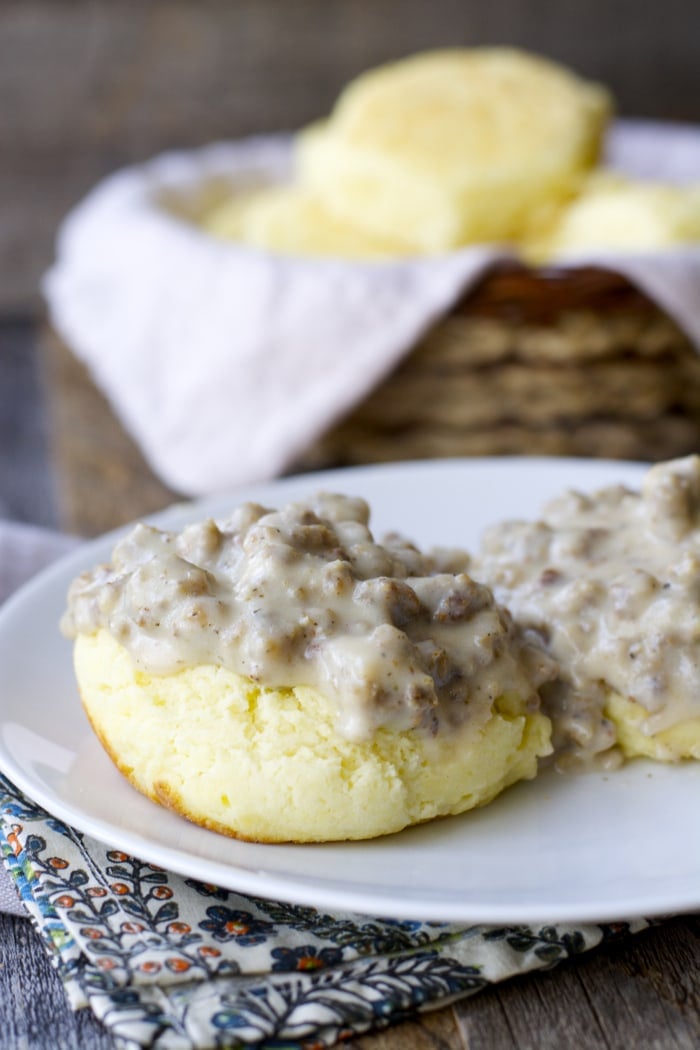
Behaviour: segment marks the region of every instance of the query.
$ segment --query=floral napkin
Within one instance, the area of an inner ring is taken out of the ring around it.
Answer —
[[[308,1050],[406,1019],[413,1011],[434,1009],[519,973],[550,967],[610,939],[646,928],[647,920],[587,926],[551,925],[506,928],[409,921],[335,913],[244,895],[175,875],[96,841],[51,816],[0,775],[0,851],[24,907],[35,924],[75,1010],[88,1006],[112,1033],[119,1048],[154,1047],[176,1050],[250,1046]],[[0,523],[0,583],[7,591],[20,581],[10,566],[21,566],[23,576],[75,541]]]
[[[646,927],[646,920],[611,925],[516,927],[465,926],[334,913],[243,895],[177,876],[84,836],[37,807],[0,776],[0,843],[6,865],[59,973],[73,1008],[89,1006],[123,1047],[203,1048],[224,1046],[319,1047],[407,1018],[413,1011],[433,1009],[516,974],[552,966],[612,938]]]

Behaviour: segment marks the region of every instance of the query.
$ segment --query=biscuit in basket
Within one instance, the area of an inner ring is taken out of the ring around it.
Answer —
[[[601,87],[585,82],[552,62],[518,51],[501,48],[426,52],[363,74],[344,89],[329,120],[313,126],[299,137],[299,180],[319,196],[330,213],[377,236],[398,239],[418,254],[441,252],[468,243],[517,239],[542,210],[572,193],[580,176],[596,164],[610,108],[608,95]]]
[[[617,485],[590,495],[570,492],[546,506],[539,522],[507,522],[487,530],[473,572],[492,586],[497,598],[506,603],[523,629],[537,632],[560,667],[559,680],[548,685],[543,704],[553,721],[553,738],[560,765],[615,764],[623,757],[647,756],[663,762],[700,757],[700,688],[698,571],[700,567],[700,456],[691,456],[657,465],[646,473],[640,492]]]
[[[536,775],[539,757],[549,754],[549,720],[539,712],[538,685],[553,674],[552,661],[519,637],[508,614],[462,571],[464,556],[428,556],[396,537],[378,545],[368,529],[366,505],[356,499],[320,495],[308,504],[293,504],[277,512],[246,504],[227,523],[204,522],[175,535],[141,525],[115,548],[111,563],[79,577],[72,586],[64,629],[75,638],[75,666],[83,704],[95,731],[118,768],[143,793],[207,827],[247,840],[303,842],[370,838],[487,803],[512,782]]]
[[[404,252],[400,243],[391,243],[390,238],[375,236],[328,213],[317,196],[296,185],[282,185],[264,189],[257,193],[231,197],[207,214],[204,225],[209,232],[223,239],[239,241],[248,245],[277,253],[304,256],[333,256],[350,259],[378,259],[399,256]]]
[[[599,172],[588,178],[575,198],[559,212],[549,230],[524,249],[532,259],[543,261],[558,259],[591,249],[606,248],[636,252],[659,251],[700,241],[700,184],[676,185],[630,179],[607,172]]]

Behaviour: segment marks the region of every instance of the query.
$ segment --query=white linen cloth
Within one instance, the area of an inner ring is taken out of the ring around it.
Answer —
[[[368,263],[278,256],[211,237],[185,217],[195,213],[203,193],[218,187],[288,179],[291,167],[291,137],[282,135],[214,145],[197,151],[166,154],[106,178],[68,216],[59,232],[56,262],[43,283],[52,323],[73,351],[84,361],[157,474],[179,492],[198,496],[275,476],[287,469],[332,423],[358,403],[398,364],[420,338],[493,264],[510,256],[499,246],[470,248],[437,258]],[[700,349],[700,246],[671,252],[637,255],[596,252],[570,260],[570,265],[600,264],[621,272],[671,314]],[[609,135],[608,164],[629,174],[675,181],[700,180],[700,131],[687,127],[621,121]]]

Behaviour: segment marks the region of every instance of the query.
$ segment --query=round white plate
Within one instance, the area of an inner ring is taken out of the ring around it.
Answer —
[[[114,534],[86,544],[39,576],[8,602],[0,614],[0,769],[24,791],[52,813],[102,841],[179,873],[234,890],[324,908],[416,919],[487,923],[528,923],[540,921],[602,921],[693,910],[700,907],[700,763],[669,767],[638,761],[613,774],[564,777],[551,772],[511,788],[487,808],[368,842],[302,846],[261,845],[235,841],[195,826],[140,796],[116,771],[93,736],[79,702],[71,666],[71,645],[57,631],[69,582],[80,570],[110,557]],[[533,517],[545,499],[570,486],[586,490],[622,480],[636,485],[642,473],[639,466],[598,461],[499,459],[410,463],[303,476],[240,490],[234,496],[173,507],[152,520],[176,528],[200,517],[226,514],[239,500],[251,498],[272,505],[322,489],[367,496],[377,534],[396,528],[422,545],[457,545],[473,548],[484,525],[506,517]]]

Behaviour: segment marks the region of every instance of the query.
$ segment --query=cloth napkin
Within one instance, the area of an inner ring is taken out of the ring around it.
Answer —
[[[0,908],[31,916],[74,1009],[90,1007],[124,1050],[145,1047],[192,1050],[224,1046],[309,1050],[408,1018],[415,1011],[434,1009],[517,974],[549,968],[605,942],[646,928],[647,920],[606,924],[493,927],[374,918],[346,913],[328,914],[315,909],[244,895],[178,876],[84,835],[48,814],[0,775],[0,850],[12,883],[0,884]],[[75,540],[31,528],[0,524],[0,599],[32,571],[75,544]]]
[[[247,482],[272,478],[285,471],[336,421],[366,397],[411,350],[422,335],[496,263],[513,256],[504,247],[475,247],[436,258],[368,263],[278,256],[212,238],[193,222],[206,194],[222,194],[222,188],[288,180],[291,172],[291,136],[269,136],[160,156],[148,163],[119,172],[100,183],[68,216],[59,232],[56,261],[43,283],[52,323],[73,351],[84,361],[154,469],[174,490],[191,495],[210,494]],[[570,265],[599,264],[620,272],[663,307],[700,347],[700,247],[637,256],[595,252],[569,259]],[[700,179],[700,130],[641,122],[619,122],[609,135],[607,163],[631,175],[677,181]]]

